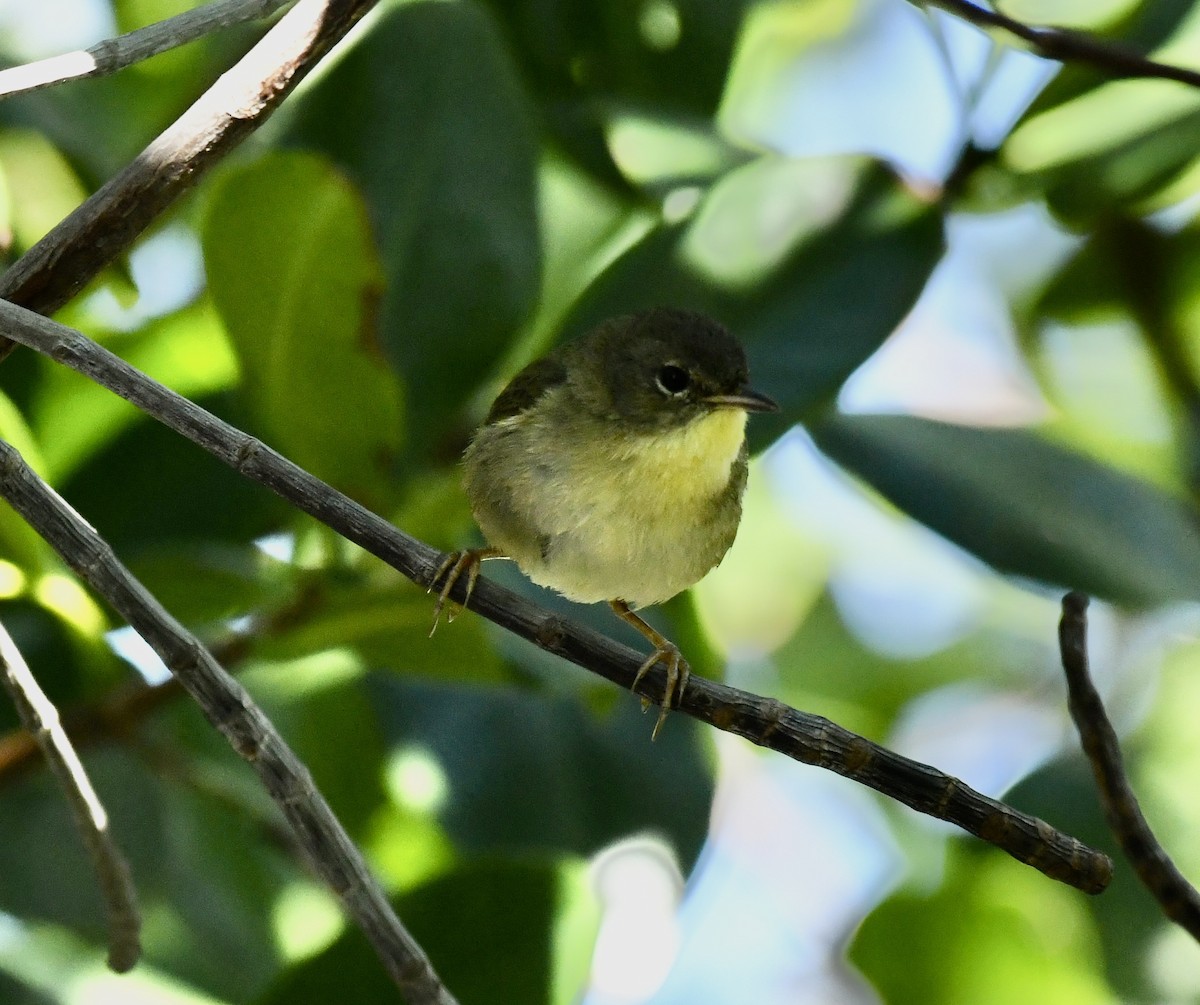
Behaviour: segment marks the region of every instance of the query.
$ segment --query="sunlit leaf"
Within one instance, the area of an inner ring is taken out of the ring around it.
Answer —
[[[1004,158],[1015,172],[1032,176],[1045,188],[1051,206],[1070,221],[1092,221],[1117,206],[1148,198],[1191,165],[1200,136],[1200,98],[1195,91],[1164,80],[1124,80],[1107,84],[1026,120],[1004,146]]]
[[[400,392],[379,345],[376,313],[382,280],[363,205],[350,183],[324,162],[307,154],[274,154],[224,176],[214,191],[203,234],[206,263],[212,295],[244,368],[244,387],[273,445],[302,466],[353,495],[371,499],[384,491],[389,465],[401,446]]]
[[[380,342],[406,381],[408,449],[422,456],[439,452],[448,425],[455,429],[462,406],[507,347],[518,327],[529,317],[538,293],[540,271],[536,187],[538,153],[532,107],[525,97],[495,21],[479,6],[462,3],[385,4],[371,28],[301,100],[289,131],[290,140],[318,148],[343,165],[364,191],[382,256],[385,285],[379,316]]]
[[[10,129],[0,133],[0,162],[3,166],[8,190],[13,198],[10,223],[18,250],[23,250],[37,241],[85,198],[88,193],[64,156],[42,135],[30,129]]]
[[[1110,24],[1126,15],[1138,5],[1142,0],[1051,0],[1002,0],[997,6],[998,10],[1012,18],[1034,24],[1086,30],[1096,30]]]
[[[1096,951],[1092,924],[1083,902],[1075,892],[1053,884],[1035,872],[998,854],[969,854],[959,844],[946,883],[934,894],[899,892],[872,913],[857,932],[850,955],[890,1005],[1001,1005],[1034,998],[1078,1005],[1111,1005],[1116,1000],[1104,982]],[[904,953],[896,952],[896,932],[904,932]]]
[[[235,383],[238,366],[210,303],[205,301],[153,322],[133,334],[110,338],[105,346],[131,364],[178,393],[193,398],[226,390]],[[140,411],[107,389],[60,365],[48,366],[33,405],[33,422],[45,444],[47,470],[56,478],[63,478],[139,419]]]
[[[30,572],[41,572],[50,558],[50,550],[36,532],[8,504],[0,503],[0,557],[18,565]],[[42,474],[46,474],[46,466],[33,434],[26,424],[25,419],[7,396],[0,392],[0,437],[19,452],[29,465]]]

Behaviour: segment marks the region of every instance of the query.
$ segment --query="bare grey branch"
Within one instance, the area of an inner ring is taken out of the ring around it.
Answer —
[[[378,0],[299,0],[248,53],[125,168],[64,219],[5,272],[0,281],[0,295],[46,315],[60,308],[106,267],[130,248],[138,236],[213,166],[263,123],[298,83]],[[0,340],[0,361],[13,347]]]
[[[0,100],[75,80],[107,75],[176,47],[189,43],[209,33],[243,22],[266,17],[293,0],[215,0],[215,2],[179,14],[112,39],[106,39],[84,50],[77,50],[31,63],[0,70]]]

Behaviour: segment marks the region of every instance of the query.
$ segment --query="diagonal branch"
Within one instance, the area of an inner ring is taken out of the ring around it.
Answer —
[[[110,546],[60,497],[32,471],[15,448],[0,439],[0,494],[100,596],[104,598],[151,646],[238,754],[249,762],[291,826],[297,840],[322,878],[374,947],[385,968],[411,1005],[458,1005],[434,972],[427,956],[398,919],[362,857],[315,786],[310,774],[244,688],[223,669],[204,645],[168,613],[114,555]]]
[[[968,0],[919,0],[923,4],[944,9],[971,23],[984,28],[999,28],[1024,41],[1039,55],[1060,62],[1087,63],[1116,78],[1149,78],[1171,80],[1193,87],[1200,87],[1200,72],[1155,61],[1127,46],[1098,39],[1083,33],[1060,28],[1031,26],[1001,13],[978,5]]]
[[[1200,942],[1200,894],[1180,872],[1154,835],[1142,813],[1125,771],[1116,733],[1108,719],[1101,700],[1090,679],[1086,639],[1088,597],[1073,591],[1064,596],[1059,631],[1061,657],[1068,685],[1070,712],[1079,732],[1082,747],[1090,762],[1107,820],[1122,849],[1142,883],[1160,904],[1165,914]]]
[[[107,814],[61,724],[55,707],[40,687],[7,630],[0,624],[0,677],[10,694],[25,727],[35,738],[55,776],[66,793],[75,823],[95,869],[108,916],[109,945],[108,966],[121,974],[133,968],[140,955],[139,933],[141,925],[135,890],[128,865],[109,831]]]
[[[1103,890],[1112,874],[1110,860],[1043,822],[987,797],[934,768],[906,759],[825,719],[745,692],[694,676],[678,708],[688,715],[801,761],[840,773],[929,815],[954,823],[1052,877],[1093,893]],[[0,300],[0,329],[11,339],[47,355],[113,391],[252,480],[261,483],[422,586],[429,587],[444,557],[287,460],[275,451],[156,382],[77,331]],[[480,579],[467,606],[506,629],[627,689],[631,687],[644,657],[598,633],[565,620],[488,581]],[[661,704],[666,684],[666,671],[658,664],[644,679],[642,693]],[[462,602],[462,583],[452,591],[452,599]]]
[[[207,5],[182,12],[174,16],[114,38],[104,40],[84,50],[77,50],[0,71],[0,100],[71,81],[107,75],[223,28],[268,16],[292,0],[215,0]]]
[[[0,295],[46,315],[55,312],[133,244],[136,238],[208,170],[262,124],[322,56],[375,4],[376,0],[301,0],[231,69],[134,160],[24,254],[0,279]],[[0,361],[12,351],[12,344],[0,341]]]

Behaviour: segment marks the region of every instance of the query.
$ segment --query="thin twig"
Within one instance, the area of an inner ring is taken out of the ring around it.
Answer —
[[[131,65],[193,41],[209,33],[240,23],[268,16],[292,0],[215,0],[209,4],[193,9],[114,38],[104,40],[84,50],[77,50],[26,64],[0,70],[0,100],[71,81],[112,74]]]
[[[34,736],[52,771],[65,793],[78,831],[95,870],[107,913],[109,942],[108,965],[114,972],[123,973],[133,968],[140,955],[139,933],[141,924],[136,894],[129,867],[109,829],[108,816],[76,752],[61,725],[56,708],[39,686],[18,648],[4,626],[0,624],[0,674],[26,729]]]
[[[1155,61],[1127,46],[1098,39],[1084,33],[1060,28],[1032,26],[996,11],[979,6],[969,0],[918,0],[922,4],[946,10],[980,27],[1001,29],[1024,41],[1039,55],[1060,62],[1075,62],[1091,64],[1114,78],[1147,78],[1171,80],[1193,87],[1200,87],[1200,72]]]
[[[115,556],[110,546],[73,509],[33,472],[15,448],[0,439],[0,494],[51,546],[57,553],[147,641],[238,754],[250,763],[285,816],[311,863],[375,948],[385,968],[411,1005],[457,1005],[440,981],[425,954],[399,920],[359,852],[315,786],[310,774],[245,689],[215,661],[206,647],[171,616]]]
[[[1102,891],[1111,876],[1111,861],[1048,824],[980,794],[945,773],[893,753],[821,717],[794,710],[785,705],[693,676],[679,708],[688,715],[804,762],[840,773],[929,815],[955,824],[1054,878],[1092,893]],[[429,587],[445,556],[401,531],[259,442],[135,369],[82,334],[22,308],[0,301],[0,330],[15,341],[43,353],[113,391],[252,480],[262,484],[401,572],[420,586]],[[470,608],[518,635],[628,689],[645,657],[597,633],[565,620],[482,578],[470,598]],[[659,664],[644,679],[641,692],[658,703],[663,699],[667,674]],[[462,602],[462,583],[451,592],[454,600]]]
[[[1143,884],[1160,904],[1166,915],[1200,942],[1200,895],[1180,872],[1155,837],[1142,813],[1125,771],[1117,736],[1107,717],[1100,697],[1090,680],[1086,639],[1088,598],[1084,594],[1072,592],[1063,597],[1059,636],[1061,656],[1068,686],[1070,712],[1080,735],[1082,747],[1091,765],[1108,823],[1125,855]]]
[[[23,255],[0,279],[0,296],[46,314],[55,312],[133,244],[136,238],[208,170],[262,124],[283,99],[326,52],[375,4],[376,0],[301,0],[231,69],[135,159]],[[11,344],[0,342],[0,361],[12,350]]]

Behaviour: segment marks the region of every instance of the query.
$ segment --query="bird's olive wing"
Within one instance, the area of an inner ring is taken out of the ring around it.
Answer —
[[[565,382],[567,375],[564,365],[553,355],[531,363],[518,373],[496,398],[485,420],[485,424],[491,424],[516,415],[530,407],[549,389]]]

